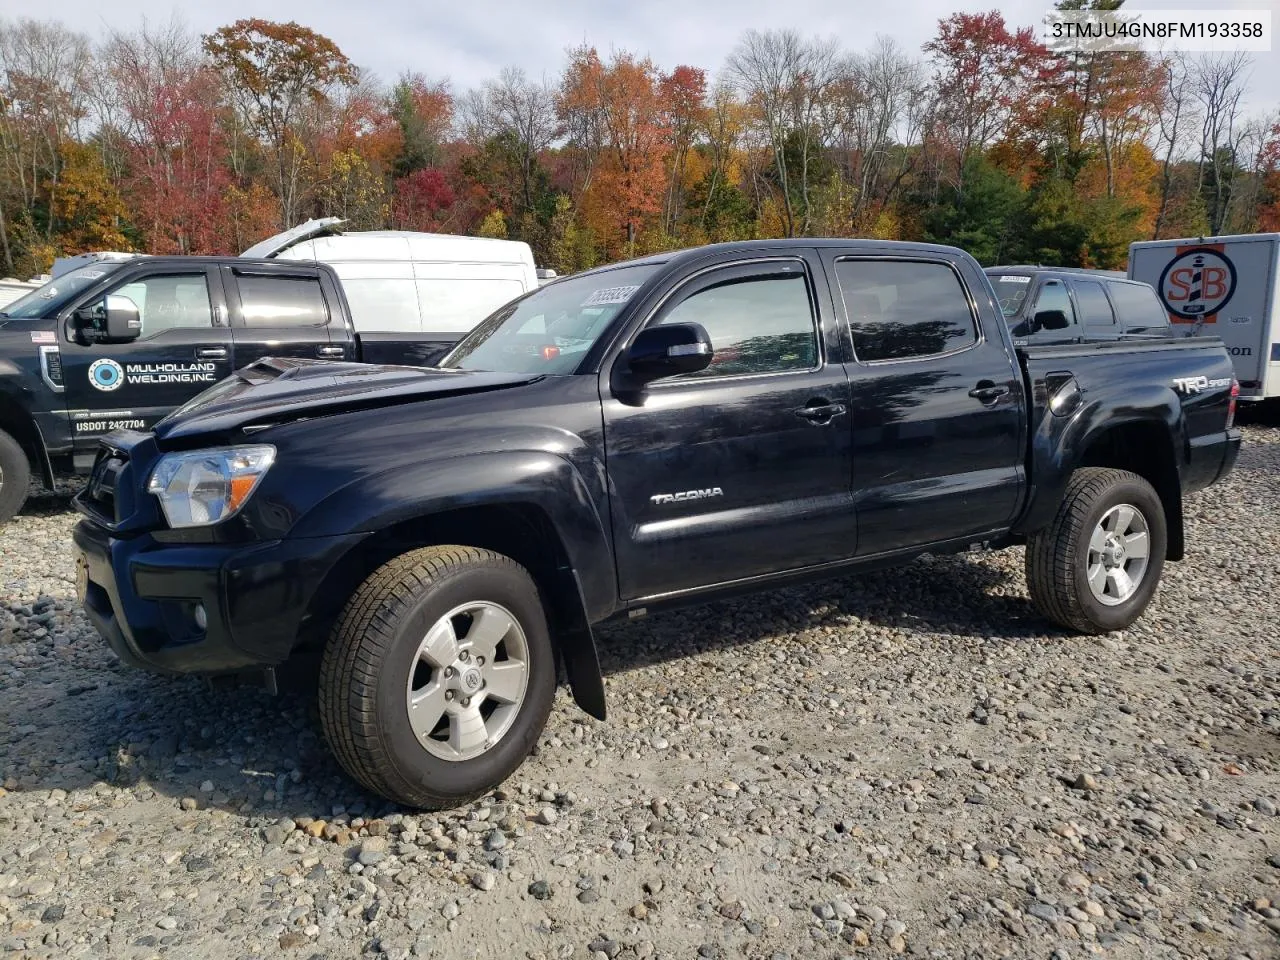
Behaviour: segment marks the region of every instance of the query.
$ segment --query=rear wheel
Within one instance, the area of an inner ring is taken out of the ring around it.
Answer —
[[[379,568],[356,591],[334,629],[322,660],[319,696],[323,731],[340,763],[361,784],[384,797],[414,807],[437,809],[463,803],[494,787],[521,765],[543,728],[554,696],[555,666],[547,625],[536,586],[526,571],[509,558],[490,551],[464,546],[439,546],[410,551]]]
[[[1026,554],[1026,574],[1033,601],[1043,614],[1063,627],[1092,634],[1127,628],[1142,615],[1156,591],[1167,547],[1167,528],[1163,505],[1148,481],[1133,473],[1114,469],[1086,468],[1074,471],[1054,521],[1029,539]]]
[[[0,430],[0,523],[6,522],[16,515],[22,507],[28,495],[31,477],[29,463],[25,452],[14,438]]]

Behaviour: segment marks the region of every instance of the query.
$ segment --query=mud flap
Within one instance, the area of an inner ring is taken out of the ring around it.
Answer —
[[[574,701],[588,714],[602,721],[606,719],[606,706],[604,685],[592,629],[585,612],[586,608],[580,579],[576,571],[570,568],[560,568],[559,573],[561,579],[555,636]]]

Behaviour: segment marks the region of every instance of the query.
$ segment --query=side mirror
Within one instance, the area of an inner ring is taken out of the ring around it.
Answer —
[[[82,330],[90,340],[101,343],[121,343],[136,340],[142,332],[140,313],[135,303],[128,297],[121,295],[108,295],[101,301],[77,311],[76,317],[83,325]]]
[[[695,322],[648,327],[637,335],[626,355],[626,363],[633,381],[641,384],[665,377],[696,372],[705,369],[713,358],[713,349],[709,336],[703,327]]]
[[[1037,312],[1034,317],[1033,326],[1038,329],[1055,330],[1060,330],[1068,328],[1069,322],[1064,311],[1046,310]]]

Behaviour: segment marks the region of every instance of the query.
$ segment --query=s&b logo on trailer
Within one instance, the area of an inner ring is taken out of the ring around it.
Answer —
[[[1176,257],[1163,269],[1157,289],[1172,323],[1217,323],[1217,313],[1227,305],[1235,291],[1237,280],[1236,267],[1226,255],[1222,244],[1176,247]]]

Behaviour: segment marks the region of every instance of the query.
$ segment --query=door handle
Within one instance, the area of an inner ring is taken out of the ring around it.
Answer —
[[[328,346],[318,346],[316,349],[317,356],[324,358],[344,357],[345,351],[343,347],[330,345]]]
[[[796,415],[817,425],[825,425],[829,423],[836,417],[844,414],[847,410],[845,405],[838,403],[830,403],[820,399],[794,411]]]
[[[201,359],[226,359],[228,356],[228,350],[224,347],[198,347],[195,351],[196,358]]]
[[[1010,388],[1006,385],[998,385],[991,381],[979,381],[979,384],[967,394],[985,404],[994,404],[999,398],[1010,394]]]

